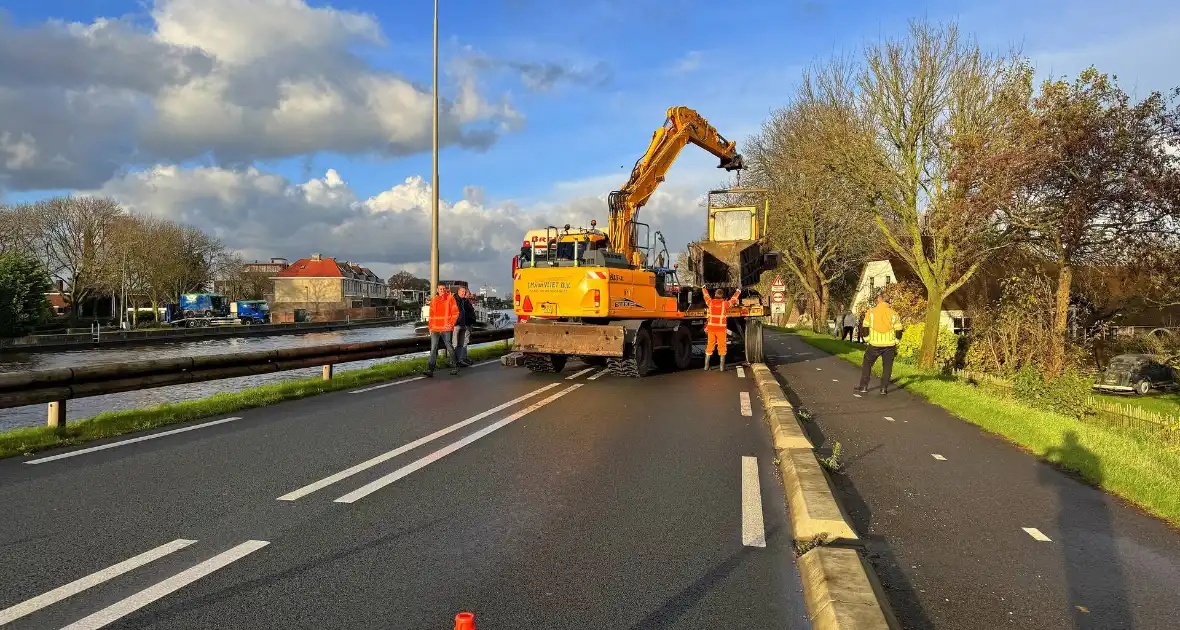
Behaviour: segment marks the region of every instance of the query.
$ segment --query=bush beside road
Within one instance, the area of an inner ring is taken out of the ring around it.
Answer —
[[[23,455],[51,448],[70,446],[138,431],[144,431],[174,424],[350,388],[421,374],[427,365],[426,357],[379,364],[363,369],[339,372],[330,380],[308,378],[262,386],[231,393],[224,393],[197,400],[158,405],[151,408],[105,413],[68,425],[63,433],[51,427],[24,428],[0,434],[0,458]],[[509,352],[512,345],[506,342],[470,348],[469,356],[474,361],[495,359]]]
[[[1176,526],[1180,526],[1180,451],[1166,448],[1159,442],[1135,434],[1085,422],[1037,409],[1011,397],[1000,397],[977,386],[943,377],[902,361],[895,361],[893,369],[893,383],[921,396],[964,420],[1005,438],[1035,455],[1072,471],[1089,483],[1128,500]],[[864,357],[861,346],[809,331],[793,331],[802,339],[814,347],[859,365]],[[1072,453],[1084,451],[1063,451],[1058,448],[1067,432],[1075,432],[1079,444],[1095,456],[1074,460]],[[874,374],[880,376],[879,362],[874,369]]]

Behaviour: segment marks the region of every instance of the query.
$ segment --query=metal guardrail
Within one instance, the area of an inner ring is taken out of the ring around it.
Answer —
[[[430,337],[413,337],[402,339],[281,349],[274,350],[104,364],[78,367],[0,374],[0,409],[36,404],[49,403],[48,425],[63,430],[66,424],[66,400],[129,391],[322,366],[324,380],[330,380],[336,364],[424,352],[430,349]],[[513,336],[513,328],[472,332],[471,344],[509,339]]]

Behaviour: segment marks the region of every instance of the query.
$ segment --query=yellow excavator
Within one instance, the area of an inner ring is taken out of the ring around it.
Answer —
[[[644,377],[658,369],[685,369],[691,360],[693,342],[703,339],[706,313],[702,290],[722,289],[729,296],[737,288],[748,289],[758,283],[762,272],[778,267],[782,255],[771,251],[765,234],[770,204],[765,190],[733,188],[708,192],[707,238],[690,244],[688,250],[695,285],[682,285],[661,233],[638,221],[639,210],[646,204],[683,148],[694,143],[720,159],[719,168],[740,172],[744,165],[735,143],[727,140],[697,112],[684,106],[669,108],[665,124],[655,132],[645,153],[636,163],[626,184],[608,196],[609,228],[603,233],[593,220],[589,228],[553,227],[528,232],[513,265],[513,300],[517,321],[514,349],[522,353],[522,364],[535,372],[560,372],[572,356],[594,365],[606,364],[614,375]],[[761,317],[766,309],[758,293],[744,290],[741,302],[729,310],[729,342],[740,344],[749,361],[762,361]]]

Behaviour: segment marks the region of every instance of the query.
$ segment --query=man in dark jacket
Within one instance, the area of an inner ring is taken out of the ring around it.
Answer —
[[[468,357],[468,346],[470,341],[471,329],[476,322],[476,312],[469,292],[464,286],[458,289],[457,302],[459,313],[454,330],[453,341],[458,365],[469,368],[472,364]]]

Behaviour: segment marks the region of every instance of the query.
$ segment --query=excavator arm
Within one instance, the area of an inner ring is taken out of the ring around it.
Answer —
[[[639,253],[638,236],[635,223],[639,210],[650,198],[683,148],[689,143],[696,144],[720,159],[719,167],[731,171],[744,169],[742,156],[736,152],[736,142],[726,140],[710,123],[694,110],[683,106],[669,108],[664,125],[655,131],[647,150],[634,166],[628,181],[622,189],[612,192],[609,197],[609,235],[615,251],[622,254],[633,264],[638,264]]]

